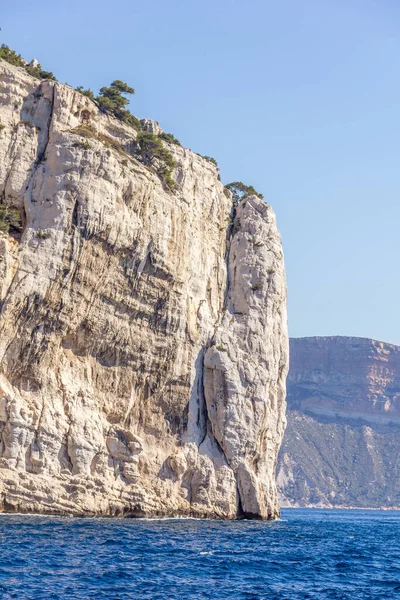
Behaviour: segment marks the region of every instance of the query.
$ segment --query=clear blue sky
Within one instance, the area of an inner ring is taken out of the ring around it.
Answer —
[[[275,209],[284,244],[289,292],[289,327],[291,336],[318,335],[352,335],[370,337],[400,344],[400,167],[400,2],[396,0],[206,0],[199,2],[187,0],[115,0],[42,0],[38,2],[4,0],[1,13],[2,40],[20,52],[26,59],[37,58],[45,69],[53,71],[60,81],[87,86],[95,90],[119,77],[137,89],[131,105],[133,114],[158,120],[165,130],[174,133],[185,146],[218,159],[223,181],[242,180],[258,188]]]

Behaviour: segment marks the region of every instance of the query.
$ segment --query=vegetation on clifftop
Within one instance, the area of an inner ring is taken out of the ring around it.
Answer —
[[[181,146],[181,144],[177,138],[172,134],[170,133],[163,132],[159,134],[159,138],[163,139],[162,140],[167,142],[173,144]]]
[[[215,158],[212,157],[207,155],[203,155],[199,154],[199,156],[200,156],[204,159],[212,164],[219,170],[218,164]]]
[[[39,63],[35,65],[29,65],[25,67],[26,71],[32,76],[38,79],[48,80],[52,80],[56,81],[56,77],[54,76],[52,72],[47,71],[43,70],[40,64]]]
[[[39,63],[35,64],[27,63],[22,57],[22,56],[3,43],[0,47],[0,57],[8,62],[13,65],[24,68],[30,75],[36,78],[41,79],[45,79],[56,80],[56,79],[52,72],[44,71]]]
[[[143,131],[138,134],[136,141],[137,147],[135,153],[136,158],[141,162],[147,166],[154,167],[163,182],[169,189],[173,188],[175,184],[172,178],[172,171],[175,166],[175,162],[171,154],[163,145],[159,137],[147,131]]]
[[[92,90],[83,88],[83,86],[79,86],[75,88],[78,92],[87,97],[92,101],[95,102],[101,111],[114,117],[138,130],[141,129],[140,121],[126,108],[130,101],[125,95],[134,95],[135,90],[126,83],[120,80],[115,80],[108,86],[103,86],[100,90],[97,97]]]
[[[262,193],[257,192],[254,187],[250,185],[246,185],[242,182],[231,182],[224,187],[228,190],[233,193],[233,199],[235,203],[239,202],[241,200],[246,198],[251,195],[255,195],[261,199],[264,197]]]
[[[24,68],[26,65],[26,61],[22,57],[22,56],[15,51],[11,49],[6,45],[2,44],[0,48],[0,57],[8,62],[13,65]]]
[[[84,89],[83,86],[78,86],[74,89],[80,93],[85,96],[89,98],[91,101],[95,102],[96,99],[94,94],[92,90],[88,89]]]
[[[98,96],[94,99],[101,110],[113,116],[119,120],[130,125],[139,131],[141,128],[140,121],[125,108],[129,103],[129,99],[125,97],[125,94],[133,95],[135,92],[134,88],[133,88],[126,83],[120,80],[116,80],[111,83],[109,87],[102,87]]]
[[[173,189],[175,184],[171,174],[176,164],[172,156],[162,142],[181,146],[179,140],[171,133],[162,132],[157,135],[142,130],[140,121],[127,108],[130,101],[125,95],[134,95],[135,89],[121,80],[115,80],[108,86],[101,87],[97,97],[92,90],[79,86],[75,88],[78,92],[87,97],[96,104],[101,111],[136,129],[139,133],[136,140],[135,158],[147,166],[154,168],[164,184],[169,189]],[[26,62],[21,55],[3,43],[0,47],[0,59],[4,59],[11,64],[26,70],[28,74],[39,79],[48,79],[57,81],[52,72],[44,71],[37,61]],[[241,182],[232,182],[225,186],[226,193],[231,192],[235,203],[253,194],[263,199],[263,195],[256,191],[254,187],[246,185]],[[217,161],[211,156],[198,154],[204,159],[211,163],[219,170]],[[2,216],[0,213],[0,231],[4,230],[1,223]]]

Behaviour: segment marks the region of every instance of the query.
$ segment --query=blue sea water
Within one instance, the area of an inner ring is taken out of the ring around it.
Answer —
[[[193,599],[271,600],[336,599],[400,599],[400,512],[286,509],[282,511],[282,519],[274,522],[222,522],[199,520],[161,520],[87,519],[10,515],[0,515],[0,598],[24,600],[37,599],[121,600],[142,599],[160,600]]]

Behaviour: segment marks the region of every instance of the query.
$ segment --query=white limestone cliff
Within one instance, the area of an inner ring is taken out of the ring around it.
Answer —
[[[99,112],[95,104],[68,86],[51,81],[39,82],[20,69],[0,60],[0,203],[20,212],[24,229],[0,236],[0,511],[142,516],[180,515],[223,518],[249,517],[272,518],[279,514],[275,482],[276,460],[285,425],[285,381],[287,369],[286,290],[281,242],[271,207],[253,195],[232,208],[232,198],[219,181],[216,167],[193,152],[176,145],[167,145],[176,163],[174,193],[165,189],[156,174],[132,157],[137,131]],[[83,125],[92,133],[83,137]]]

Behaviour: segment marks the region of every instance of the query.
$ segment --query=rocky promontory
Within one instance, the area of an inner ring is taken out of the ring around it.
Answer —
[[[87,95],[51,79],[40,81],[19,67],[0,60],[0,179],[1,209],[11,226],[0,235],[0,511],[37,512],[60,514],[152,516],[180,515],[225,518],[273,518],[279,514],[275,478],[276,458],[285,427],[285,383],[287,367],[286,288],[281,242],[272,208],[253,194],[234,204],[213,163],[166,138],[162,143],[169,166],[137,160],[139,130],[103,112]],[[158,137],[163,130],[145,120],[141,127]]]

